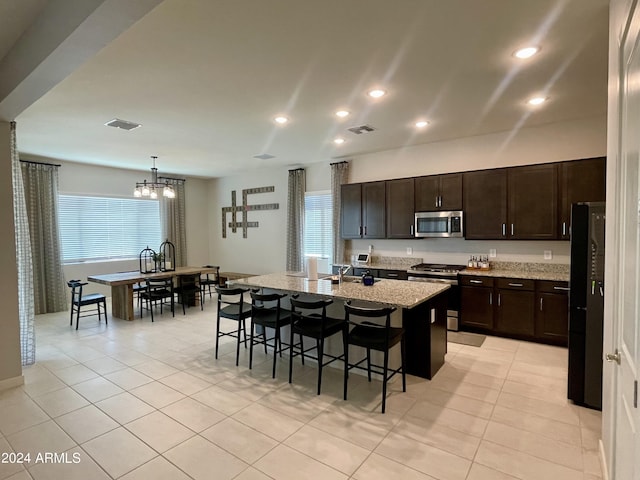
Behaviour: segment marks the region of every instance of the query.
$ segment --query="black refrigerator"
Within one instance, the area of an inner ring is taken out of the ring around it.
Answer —
[[[605,204],[601,202],[595,203],[579,203],[572,205],[571,218],[571,249],[569,308],[569,327],[568,398],[580,405],[600,410],[602,406],[603,328],[604,295],[605,219]]]

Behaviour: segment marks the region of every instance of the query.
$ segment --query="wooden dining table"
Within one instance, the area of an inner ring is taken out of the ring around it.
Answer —
[[[108,274],[92,275],[87,277],[88,281],[110,286],[111,290],[112,315],[114,317],[132,321],[135,317],[133,285],[144,282],[146,278],[164,278],[185,275],[216,273],[216,268],[184,266],[186,267],[178,267],[173,271],[167,271],[151,273],[142,273],[138,271],[124,272]]]

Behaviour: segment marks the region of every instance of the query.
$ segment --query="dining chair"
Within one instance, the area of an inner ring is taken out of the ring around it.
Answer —
[[[349,370],[355,368],[366,369],[369,383],[371,380],[371,372],[382,375],[382,413],[385,413],[387,386],[387,382],[397,373],[402,373],[403,392],[406,392],[405,361],[405,332],[403,328],[391,326],[391,314],[397,309],[393,307],[369,308],[352,306],[349,300],[344,306],[345,310],[345,326],[344,347],[345,351],[344,374],[344,400],[347,400],[348,376]],[[401,365],[396,369],[389,370],[389,350],[400,342],[401,354]],[[355,363],[349,363],[349,344],[366,349],[366,356]],[[371,350],[383,352],[383,366],[375,365],[371,363]],[[379,319],[379,322],[373,322],[367,319]],[[360,365],[366,361],[366,368]]]
[[[154,308],[159,302],[160,306],[160,313],[163,314],[163,305],[169,305],[171,310],[172,316],[175,316],[175,306],[173,281],[172,277],[164,277],[160,278],[146,278],[145,281],[146,290],[140,293],[141,298],[146,302],[147,308],[151,314],[151,321],[154,322]]]
[[[252,369],[253,353],[254,345],[264,345],[265,354],[267,354],[267,346],[272,346],[274,351],[272,374],[272,378],[275,378],[276,368],[276,361],[279,353],[282,358],[282,352],[281,329],[291,323],[291,311],[281,308],[281,300],[287,296],[286,294],[273,293],[269,294],[263,294],[256,292],[251,292],[251,313],[249,351],[249,369]],[[274,336],[270,338],[267,337],[267,329],[274,330]],[[267,344],[270,340],[273,341],[272,345]],[[255,328],[260,326],[259,330]]]
[[[71,289],[71,301],[70,324],[72,326],[74,314],[76,315],[76,330],[78,330],[79,324],[79,318],[89,316],[98,315],[99,323],[101,320],[101,314],[104,313],[106,325],[108,323],[106,301],[106,295],[97,293],[87,294],[83,294],[83,287],[89,283],[78,280],[71,280],[66,283]],[[89,306],[94,306],[94,308],[88,309],[84,309],[85,313],[81,315],[81,308]],[[87,313],[89,312],[96,312],[94,313]]]
[[[199,284],[200,276],[199,274],[184,274],[177,276],[178,285],[174,288],[174,292],[182,305],[183,315],[186,315],[186,307],[195,303],[197,296],[199,296],[200,309],[203,310],[204,299],[203,301],[204,294]]]
[[[236,338],[236,367],[239,363],[240,344],[244,342],[245,348],[247,343],[246,326],[246,319],[251,316],[251,304],[244,303],[244,295],[250,290],[242,288],[228,288],[216,286],[217,298],[216,336],[215,351],[215,358],[218,358],[219,341],[220,337],[229,336]],[[221,322],[221,318],[225,318],[237,322],[237,329],[230,331],[222,331],[220,327]],[[244,340],[241,340],[241,334],[244,334]]]
[[[303,366],[305,356],[318,361],[317,395],[321,392],[322,375],[323,367],[337,360],[344,358],[344,354],[339,356],[328,354],[324,352],[325,339],[343,331],[344,319],[330,318],[326,313],[326,308],[334,302],[330,299],[326,299],[311,301],[300,300],[296,294],[291,299],[291,315],[289,368],[289,383],[292,383],[293,363],[293,357],[300,355]],[[315,346],[305,349],[302,337],[309,337],[315,339]],[[294,337],[297,333],[299,337],[299,343],[294,345]],[[316,355],[308,353],[316,349]],[[331,359],[325,362],[325,356]]]
[[[207,292],[212,299],[212,285],[215,289],[215,286],[219,285],[219,275],[220,267],[212,265],[204,265],[203,268],[214,269],[216,273],[202,273],[200,276],[200,286],[203,293],[202,297],[204,300],[204,296]],[[211,274],[212,278],[209,278]]]

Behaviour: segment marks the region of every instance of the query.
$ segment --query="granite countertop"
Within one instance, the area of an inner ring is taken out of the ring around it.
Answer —
[[[332,284],[329,279],[310,280],[295,272],[284,272],[257,276],[232,281],[233,285],[242,286],[267,288],[275,290],[321,295],[327,297],[348,300],[350,299],[385,304],[405,308],[412,308],[434,297],[450,288],[449,285],[437,283],[421,282],[412,282],[382,279],[375,282],[373,286],[366,286],[360,283],[343,282],[342,284]]]
[[[560,281],[569,282],[569,265],[561,264],[528,263],[510,262],[497,262],[492,265],[492,270],[484,270],[466,269],[460,272],[461,275],[467,275],[499,277],[540,280]]]

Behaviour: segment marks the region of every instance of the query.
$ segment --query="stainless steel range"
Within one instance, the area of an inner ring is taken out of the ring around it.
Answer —
[[[458,282],[458,273],[467,267],[463,265],[434,264],[422,263],[410,267],[407,272],[409,281],[433,282],[450,284],[451,286],[449,293],[449,297],[447,315],[447,329],[457,331],[458,329],[458,313],[460,306],[460,292]]]

